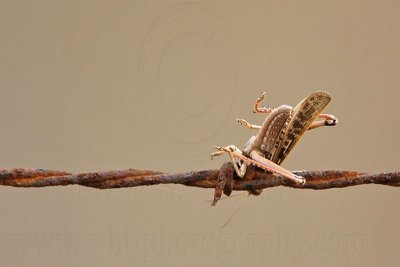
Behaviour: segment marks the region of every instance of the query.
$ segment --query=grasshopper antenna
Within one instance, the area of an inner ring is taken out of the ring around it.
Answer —
[[[220,228],[220,230],[224,229],[225,227],[229,225],[229,224],[233,219],[239,211],[243,205],[248,199],[250,194],[247,194],[247,195],[236,208],[235,210],[229,218]],[[239,194],[235,196],[241,195],[243,194]]]

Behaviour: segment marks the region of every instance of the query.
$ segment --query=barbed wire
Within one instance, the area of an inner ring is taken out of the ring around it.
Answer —
[[[227,196],[234,190],[245,190],[256,195],[257,190],[271,187],[282,186],[290,187],[298,189],[310,189],[319,190],[337,188],[367,184],[378,184],[390,186],[400,186],[400,172],[395,172],[374,174],[370,174],[353,171],[331,170],[319,171],[294,171],[295,174],[306,178],[306,183],[301,186],[281,176],[253,168],[248,171],[244,179],[237,179],[231,162],[225,162],[219,170],[203,170],[172,174],[157,171],[132,169],[124,170],[116,170],[95,172],[74,174],[63,171],[39,169],[20,169],[0,170],[0,185],[18,187],[40,187],[55,186],[78,185],[101,189],[108,189],[126,187],[147,186],[161,184],[181,184],[187,186],[206,188],[215,188],[215,193],[213,205],[215,205],[220,198],[223,191]]]

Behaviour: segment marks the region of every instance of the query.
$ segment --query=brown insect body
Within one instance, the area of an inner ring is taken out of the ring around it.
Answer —
[[[211,154],[212,157],[226,153],[230,156],[232,163],[236,173],[239,177],[244,178],[248,165],[254,165],[264,170],[284,176],[300,185],[306,183],[305,179],[280,166],[297,143],[306,131],[323,126],[331,126],[336,125],[338,121],[335,116],[327,114],[321,114],[322,111],[332,99],[328,93],[321,91],[317,91],[302,100],[298,105],[293,108],[284,104],[276,109],[262,108],[257,107],[264,97],[264,93],[258,98],[255,104],[255,112],[262,113],[270,113],[261,126],[251,124],[242,119],[237,119],[239,123],[251,129],[258,129],[257,135],[251,137],[244,147],[243,151],[232,145],[224,147],[216,146],[219,151]],[[221,187],[225,186],[225,181],[221,181],[217,186],[215,197],[213,204],[219,199]],[[259,193],[261,192],[249,190],[253,193]],[[321,118],[325,120],[315,120]]]
[[[252,151],[255,150],[261,155],[267,159],[279,165],[284,161],[295,145],[309,128],[311,124],[318,116],[331,100],[330,95],[325,92],[318,91],[305,98],[294,108],[287,105],[282,105],[272,111],[264,121],[261,128],[256,136],[251,137],[244,147],[242,154],[249,157]]]

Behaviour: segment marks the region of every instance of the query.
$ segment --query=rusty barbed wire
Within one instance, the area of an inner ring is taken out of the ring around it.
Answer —
[[[225,162],[219,170],[203,170],[172,174],[148,170],[139,170],[135,169],[103,171],[97,172],[74,174],[63,171],[39,169],[20,169],[0,170],[0,185],[18,187],[40,187],[55,186],[78,185],[101,189],[106,189],[126,187],[146,186],[160,184],[181,184],[187,186],[206,188],[216,188],[213,205],[218,201],[223,191],[227,196],[234,190],[245,190],[251,192],[258,189],[263,189],[271,187],[282,186],[290,187],[298,189],[310,189],[319,190],[337,188],[367,184],[378,184],[390,186],[400,186],[400,172],[396,172],[373,174],[361,173],[363,172],[334,170],[329,171],[294,171],[295,174],[300,175],[306,178],[306,184],[301,186],[281,176],[254,169],[243,179],[235,179],[235,174],[231,162]]]

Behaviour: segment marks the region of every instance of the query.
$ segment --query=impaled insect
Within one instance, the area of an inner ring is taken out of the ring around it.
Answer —
[[[251,124],[243,119],[237,119],[238,122],[248,128],[258,130],[258,134],[250,138],[245,145],[242,152],[235,145],[230,145],[225,147],[215,146],[218,151],[211,154],[211,158],[227,152],[230,157],[236,173],[239,177],[244,178],[248,165],[254,165],[267,171],[281,175],[301,185],[306,183],[305,178],[297,175],[279,165],[283,162],[298,141],[307,130],[314,129],[323,126],[333,126],[337,124],[338,120],[334,115],[320,114],[330,101],[331,97],[328,93],[321,91],[317,91],[305,98],[294,108],[286,105],[282,105],[275,109],[259,107],[260,102],[264,99],[265,92],[256,100],[253,113],[265,113],[269,114],[261,126]],[[214,206],[217,200],[216,198]]]

